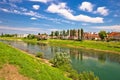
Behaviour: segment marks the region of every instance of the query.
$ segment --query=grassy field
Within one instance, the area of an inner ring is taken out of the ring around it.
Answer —
[[[80,41],[66,40],[51,39],[43,41],[40,42],[48,43],[54,45],[64,46],[76,48],[80,48],[91,49],[95,50],[104,51],[111,52],[120,53],[120,42],[112,42],[98,41],[89,41],[91,40]]]
[[[27,54],[26,53],[14,48],[13,48],[10,46],[0,42],[0,70],[2,69],[5,64],[10,64],[15,66],[19,69],[19,73],[27,77],[32,80],[70,80],[70,79],[64,76],[64,72],[63,72],[60,70],[56,68],[54,68],[50,66],[49,66],[38,59],[37,59],[33,56],[31,56]],[[4,80],[3,77],[2,79]]]

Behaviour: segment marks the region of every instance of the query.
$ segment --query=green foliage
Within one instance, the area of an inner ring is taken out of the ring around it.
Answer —
[[[79,80],[99,80],[99,78],[95,76],[93,72],[83,72],[79,74]]]
[[[35,39],[35,35],[31,34],[30,33],[27,37],[27,39]]]
[[[70,79],[64,76],[63,71],[60,70],[56,68],[48,66],[49,65],[45,64],[41,61],[31,56],[26,54],[27,53],[22,52],[17,49],[15,49],[7,45],[0,42],[0,64],[1,68],[4,64],[11,64],[16,66],[20,68],[19,69],[20,74],[24,75],[24,76],[28,77],[32,80],[70,80]]]
[[[81,40],[83,40],[83,34],[84,32],[82,28],[81,29]]]
[[[106,31],[100,31],[99,34],[99,36],[101,39],[102,40],[106,39],[104,38],[108,36],[107,35]]]
[[[67,53],[61,52],[57,52],[54,57],[53,60],[53,66],[58,67],[62,66],[63,65],[69,64],[70,62],[70,57]]]
[[[52,31],[50,35],[50,36],[54,36],[54,32]]]
[[[36,53],[36,57],[43,58],[44,56],[45,55],[41,52],[37,52],[39,53]]]
[[[59,36],[59,31],[55,31],[55,36]]]
[[[16,34],[3,34],[3,32],[0,36],[3,37],[16,37]]]
[[[99,78],[95,76],[93,72],[83,72],[79,74],[78,75],[77,71],[75,71],[72,67],[70,63],[70,57],[67,53],[61,52],[60,52],[56,53],[56,54],[53,59],[54,60],[49,61],[52,62],[55,67],[57,67],[62,70],[68,73],[67,75],[68,77],[73,79],[74,80],[99,80]]]
[[[63,36],[66,36],[66,32],[67,31],[63,30]]]
[[[69,73],[70,73],[68,76],[68,77],[73,79],[74,80],[79,80],[79,73],[78,75],[77,71],[73,70],[72,68]]]

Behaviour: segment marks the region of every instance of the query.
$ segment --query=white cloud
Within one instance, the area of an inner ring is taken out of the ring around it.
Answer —
[[[32,20],[37,20],[37,18],[33,17],[29,18]]]
[[[53,0],[28,0],[30,1],[37,2],[46,3],[51,1]]]
[[[9,10],[4,8],[0,8],[0,10],[1,10],[5,12],[9,12]]]
[[[38,5],[33,5],[33,7],[32,5],[33,9],[37,10],[41,7]]]
[[[109,14],[109,10],[105,7],[98,7],[96,11],[94,11],[94,13],[98,13],[104,16],[107,16]]]
[[[50,29],[42,28],[28,27],[16,27],[4,26],[0,26],[0,32],[2,29],[2,32],[6,32],[6,31],[10,33],[12,30],[12,33],[16,33],[17,30],[17,33],[24,33],[22,32],[29,33],[40,33],[38,32],[43,33],[47,33],[45,32],[50,33],[52,32],[50,31],[58,31],[59,29],[52,28]]]
[[[25,28],[21,27],[12,27],[4,26],[0,26],[0,29],[8,30],[12,30],[23,31],[35,31],[39,32],[41,29],[42,28],[38,28],[28,27],[23,27]]]
[[[49,29],[49,31],[59,31],[61,29]]]
[[[79,7],[80,10],[91,12],[93,11],[93,7],[94,7],[92,3],[88,2],[82,2],[82,3]]]
[[[120,31],[120,25],[114,25],[110,26],[99,26],[91,27],[95,29],[105,30],[109,30],[116,31]]]
[[[8,0],[8,2],[11,2],[11,3],[19,3],[22,2],[22,0]],[[7,1],[7,0],[6,0]]]
[[[80,24],[84,26],[85,26],[90,24],[84,23]]]
[[[0,8],[0,11],[7,12],[7,13],[11,13],[23,15],[30,16],[38,18],[42,18],[42,15],[36,12],[32,11],[28,11],[28,10],[24,8],[14,9],[10,9]]]
[[[103,23],[103,18],[99,17],[92,17],[85,15],[81,14],[77,15],[76,16],[72,14],[72,10],[69,9],[66,5],[66,3],[59,3],[58,5],[54,4],[51,4],[47,9],[48,12],[52,13],[56,13],[63,16],[68,19],[70,20],[79,21],[87,22],[94,23]]]

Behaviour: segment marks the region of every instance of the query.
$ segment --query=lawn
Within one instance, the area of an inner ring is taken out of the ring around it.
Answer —
[[[33,56],[31,56],[27,54],[26,53],[12,47],[6,44],[0,42],[0,69],[2,69],[3,65],[6,64],[10,64],[15,66],[18,67],[19,71],[19,73],[33,80],[70,80],[70,79],[64,76],[64,72],[56,68],[49,66]]]

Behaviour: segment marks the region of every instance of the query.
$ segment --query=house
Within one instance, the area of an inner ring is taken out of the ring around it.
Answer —
[[[109,33],[107,37],[108,37],[108,39],[116,40],[120,40],[120,32],[113,32]]]
[[[39,40],[47,40],[49,36],[46,34],[41,34],[39,35],[35,35],[35,37]]]
[[[17,37],[20,38],[24,38],[28,36],[30,34],[17,34]]]
[[[99,33],[91,32],[84,32],[83,36],[85,40],[99,40],[100,38],[98,34]]]

